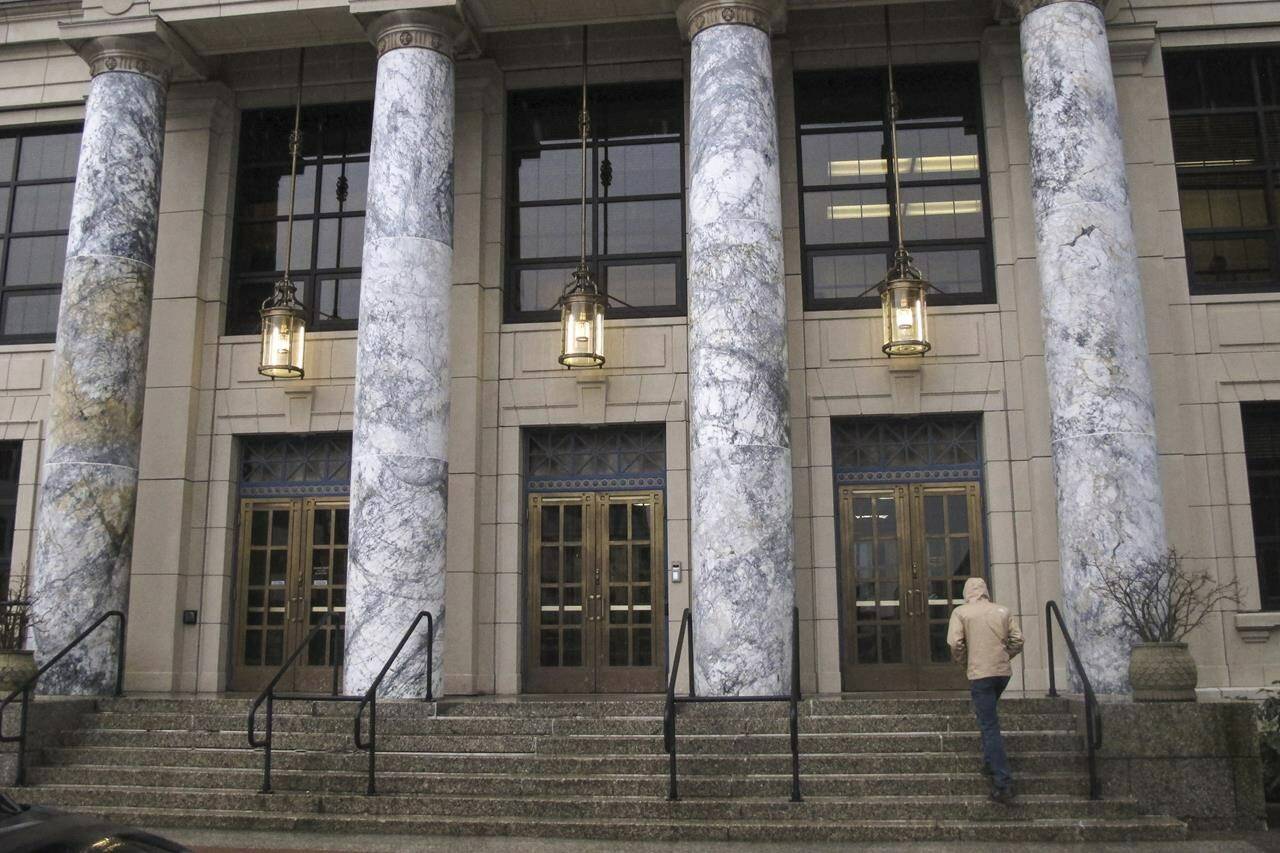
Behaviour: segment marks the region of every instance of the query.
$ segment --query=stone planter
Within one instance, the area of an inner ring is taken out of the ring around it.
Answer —
[[[1129,669],[1129,675],[1134,701],[1196,701],[1195,688],[1197,682],[1197,668],[1186,643],[1140,643],[1132,648]]]
[[[0,650],[0,699],[22,686],[36,673],[37,667],[32,650]]]

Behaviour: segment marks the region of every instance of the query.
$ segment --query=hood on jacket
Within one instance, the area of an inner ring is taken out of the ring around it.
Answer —
[[[965,603],[972,604],[984,599],[990,600],[988,589],[984,579],[977,577],[972,577],[966,581],[963,590],[963,596]]]

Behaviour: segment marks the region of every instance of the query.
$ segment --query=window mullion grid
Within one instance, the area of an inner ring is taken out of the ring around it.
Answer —
[[[14,137],[15,141],[12,163],[11,180],[8,185],[9,191],[3,224],[4,235],[0,247],[0,338],[2,338],[7,318],[8,301],[3,295],[7,290],[8,261],[12,240],[12,225],[18,186],[19,167],[23,137],[19,135]]]

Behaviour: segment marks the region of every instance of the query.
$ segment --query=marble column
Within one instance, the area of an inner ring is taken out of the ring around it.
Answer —
[[[139,38],[111,37],[97,40],[82,50],[92,73],[75,185],[52,368],[52,387],[36,525],[34,632],[40,660],[53,656],[103,612],[127,609],[158,215],[168,73],[164,55]],[[41,689],[51,693],[102,693],[113,688],[119,650],[113,623],[98,630],[41,680]]]
[[[1166,544],[1143,305],[1116,96],[1104,19],[1100,6],[1080,0],[1032,0],[1022,5],[1021,40],[1025,100],[1028,108],[1033,198],[1056,490],[1063,609],[1091,681],[1098,692],[1127,692],[1128,641],[1107,632],[1118,616],[1094,590],[1100,567],[1113,564],[1131,572],[1165,552]]]
[[[696,0],[680,6],[681,22],[691,40],[691,83],[688,272],[692,606],[696,637],[694,665],[699,692],[709,695],[757,695],[786,693],[790,686],[794,589],[791,458],[778,144],[769,31],[775,3]]]
[[[351,532],[344,687],[349,694],[367,689],[418,612],[428,609],[436,620],[432,692],[442,694],[446,557],[447,443],[450,377],[449,326],[452,275],[454,75],[448,20],[423,12],[392,12],[377,19],[370,28],[378,56],[359,321],[351,485]],[[405,697],[425,695],[428,665],[424,624],[389,673],[379,694]]]

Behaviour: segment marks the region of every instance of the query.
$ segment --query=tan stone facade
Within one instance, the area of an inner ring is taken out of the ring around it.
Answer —
[[[170,88],[131,596],[127,683],[131,690],[216,692],[227,688],[237,522],[237,436],[352,429],[356,332],[310,334],[303,382],[274,382],[257,375],[258,338],[224,334],[240,109],[290,105],[297,46],[311,46],[305,103],[372,99],[376,55],[353,14],[399,8],[384,2],[309,4],[85,1],[85,5],[36,1],[0,5],[0,125],[24,127],[80,120],[90,70],[67,43],[69,20],[80,34],[160,28],[193,59]],[[782,163],[794,473],[796,582],[804,690],[841,690],[831,419],[848,415],[981,412],[988,564],[994,597],[1020,614],[1028,641],[1013,686],[1036,690],[1046,687],[1043,605],[1060,594],[1027,135],[1016,26],[992,20],[990,4],[962,2],[895,7],[895,32],[912,33],[894,52],[899,63],[966,61],[980,64],[997,302],[931,309],[932,352],[918,359],[889,361],[880,352],[878,311],[806,311],[803,306],[792,71],[884,64],[879,5],[816,10],[796,1],[773,43]],[[520,429],[527,426],[645,422],[666,423],[667,561],[690,566],[687,459],[687,327],[683,317],[608,322],[609,364],[603,371],[568,372],[556,365],[558,325],[503,323],[505,104],[508,89],[575,84],[577,72],[563,49],[570,4],[467,3],[470,36],[459,41],[457,76],[446,678],[447,693],[520,693],[523,518]],[[1242,584],[1244,612],[1260,606],[1239,402],[1280,399],[1280,295],[1189,296],[1161,49],[1280,42],[1269,4],[1218,2],[1176,6],[1139,2],[1107,9],[1143,282],[1168,530],[1193,567]],[[16,573],[29,566],[52,344],[3,347],[0,356],[0,438],[24,441],[13,561]],[[688,79],[688,54],[669,4],[648,2],[598,28],[592,81]],[[1256,688],[1280,678],[1280,614],[1216,613],[1191,638],[1203,688]],[[672,634],[690,592],[687,581],[667,587]],[[198,610],[198,625],[181,624],[188,609]]]

